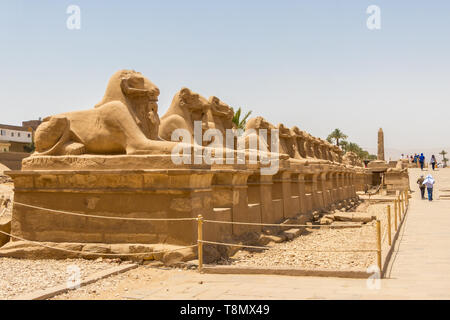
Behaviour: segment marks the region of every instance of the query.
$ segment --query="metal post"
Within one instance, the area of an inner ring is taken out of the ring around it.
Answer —
[[[202,272],[203,266],[203,241],[202,243],[203,237],[203,226],[202,228],[203,222],[203,217],[202,215],[198,215],[198,258],[199,266],[198,268],[199,272]]]
[[[405,211],[404,201],[403,197],[404,199],[404,195],[402,192],[400,196],[401,202],[401,216],[400,214],[401,218],[403,216]]]
[[[405,214],[406,212],[406,211],[408,203],[407,195],[407,191],[405,189],[404,194],[405,208]]]
[[[390,247],[392,243],[391,232],[391,207],[389,204],[387,207],[387,217],[388,221],[387,225],[388,229],[388,241]]]
[[[405,190],[405,194],[406,204],[408,208],[409,206],[409,200],[408,189]]]
[[[398,212],[397,207],[397,203],[398,203],[396,199],[394,199],[394,216],[395,214],[394,221],[395,231],[397,231],[398,230],[397,217]]]
[[[381,246],[381,229],[380,220],[377,220],[376,223],[377,241],[377,261],[380,272],[381,275],[382,273],[382,265]]]

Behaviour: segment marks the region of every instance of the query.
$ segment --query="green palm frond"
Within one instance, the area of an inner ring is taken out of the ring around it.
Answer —
[[[242,110],[240,106],[237,111],[234,114],[232,121],[236,126],[239,129],[244,129],[248,118],[251,115],[252,111],[247,112],[243,118],[241,120],[241,116]]]

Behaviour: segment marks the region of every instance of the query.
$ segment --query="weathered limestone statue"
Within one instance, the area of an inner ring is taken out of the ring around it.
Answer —
[[[270,151],[271,131],[272,129],[276,129],[276,127],[267,121],[263,117],[259,116],[258,117],[252,118],[247,121],[244,132],[243,137],[245,140],[245,149],[256,149],[265,151],[266,150]],[[260,139],[259,131],[262,129],[265,129],[267,133],[266,137],[262,136],[261,135],[262,139]]]
[[[380,128],[378,132],[378,147],[377,160],[381,160],[383,161],[385,160],[384,147],[384,134],[382,128]]]
[[[343,157],[343,163],[347,165],[362,167],[363,167],[363,163],[362,162],[359,158],[356,153],[350,151],[346,153],[345,154]]]
[[[338,163],[342,163],[342,149],[341,151],[340,147],[333,145],[332,147],[332,151],[333,161]]]
[[[99,154],[105,155],[114,154],[133,154],[157,152],[162,153],[170,153],[175,143],[160,140],[158,136],[159,120],[157,103],[159,94],[159,90],[153,83],[138,72],[127,70],[122,70],[117,72],[110,78],[103,100],[92,109],[88,110],[65,113],[45,118],[43,123],[38,127],[35,136],[36,151],[35,155],[66,155]]]
[[[291,130],[280,123],[279,125],[278,123],[277,129],[279,130],[280,146],[279,148],[281,153],[289,155],[290,158],[299,159],[300,159],[295,147],[294,146],[294,136],[291,132]]]
[[[305,137],[306,133],[298,128],[297,126],[293,126],[291,130],[293,135],[294,135],[296,149],[298,153],[300,156],[300,158],[305,159],[307,156],[305,148]]]
[[[232,120],[234,113],[230,106],[224,103],[218,98],[214,96],[207,99],[187,88],[182,88],[174,97],[168,111],[161,118],[161,125],[159,129],[159,134],[162,139],[171,141],[172,133],[177,129],[184,129],[191,133],[193,143],[194,141],[194,121],[201,121],[202,127],[202,134],[209,129],[218,129],[225,138],[226,129],[232,129],[233,125]],[[195,141],[199,145],[199,141]]]

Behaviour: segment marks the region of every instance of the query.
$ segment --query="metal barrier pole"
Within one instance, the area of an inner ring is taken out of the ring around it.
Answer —
[[[398,229],[397,218],[398,211],[397,206],[397,201],[398,200],[394,199],[394,216],[395,214],[394,221],[395,231],[399,230]]]
[[[404,195],[402,192],[400,197],[401,201],[401,213],[400,217],[402,218],[403,215],[405,210],[404,201]]]
[[[405,214],[406,212],[406,211],[408,203],[407,194],[406,189],[404,192],[404,197],[405,201],[404,199],[405,203]]]
[[[203,237],[203,226],[202,228],[203,222],[203,217],[202,215],[198,215],[198,258],[199,266],[198,268],[199,272],[202,272],[203,266],[203,241],[202,243]]]
[[[408,189],[406,189],[405,192],[406,204],[408,208],[409,206],[409,198]]]
[[[381,229],[380,220],[377,220],[376,223],[377,241],[377,262],[381,275],[382,273],[382,265],[381,246]]]
[[[389,204],[387,207],[387,217],[388,221],[387,225],[388,229],[388,241],[390,247],[392,243],[391,232],[391,207]]]

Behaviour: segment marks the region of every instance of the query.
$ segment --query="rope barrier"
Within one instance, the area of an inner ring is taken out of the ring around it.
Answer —
[[[62,210],[57,210],[36,206],[31,205],[18,202],[13,202],[17,205],[35,209],[47,211],[55,213],[59,213],[76,216],[91,218],[111,219],[116,220],[146,221],[197,221],[199,218],[143,218],[121,217],[103,216],[95,215],[91,215],[79,213],[70,212]],[[332,228],[337,227],[332,225],[317,225],[295,224],[278,224],[258,223],[242,222],[230,221],[208,220],[203,220],[204,222],[213,223],[229,224],[246,225],[262,226],[285,227],[297,227],[320,228],[324,227],[327,228]],[[347,227],[360,226],[360,224],[349,224],[345,226]]]
[[[86,252],[80,251],[61,248],[54,247],[35,241],[29,240],[16,236],[10,234],[3,231],[0,231],[2,234],[27,242],[51,249],[63,251],[71,253],[81,254],[88,255],[94,255],[107,256],[105,255],[114,256],[134,256],[149,255],[165,253],[182,250],[188,248],[198,247],[198,244],[167,250],[161,251],[157,251],[138,253],[104,253]]]
[[[258,223],[242,222],[228,221],[208,220],[203,220],[203,222],[213,223],[228,224],[246,225],[263,226],[285,227],[309,227],[307,228],[323,227],[334,228],[338,226],[328,225],[312,225],[292,224],[278,224]],[[356,226],[362,226],[359,224],[347,224],[349,225],[345,225],[349,227]]]
[[[255,246],[240,244],[225,243],[217,242],[212,241],[198,240],[198,242],[210,244],[214,244],[228,246],[240,247],[249,248],[261,249],[266,250],[273,249],[289,251],[311,252],[364,252],[375,252],[378,250],[374,249],[370,249],[350,250],[325,250],[303,249],[297,249],[279,248],[269,247],[259,246]]]
[[[198,219],[196,218],[143,218],[121,217],[102,216],[96,215],[90,215],[78,213],[68,212],[67,211],[50,209],[36,206],[25,204],[18,202],[14,202],[14,204],[35,209],[47,211],[56,213],[60,213],[69,215],[86,217],[91,218],[111,219],[116,220],[121,220],[144,221],[195,221]]]

